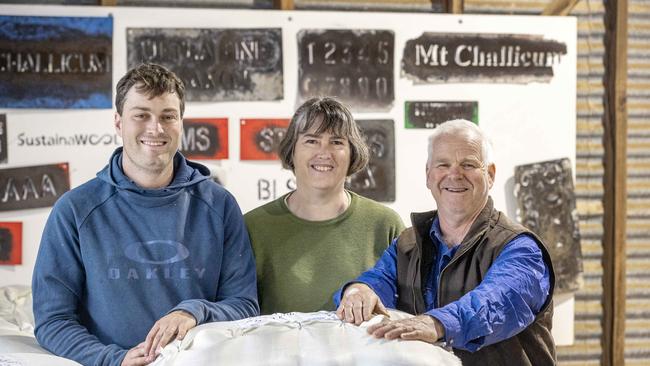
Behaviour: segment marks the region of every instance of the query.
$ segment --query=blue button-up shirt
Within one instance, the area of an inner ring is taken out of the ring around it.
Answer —
[[[438,254],[434,261],[427,279],[426,285],[423,293],[426,309],[433,309],[437,307],[437,299],[438,277],[443,268],[447,266],[455,254],[459,247],[459,245],[449,247],[442,238],[442,234],[439,225],[439,221],[437,217],[431,228],[429,234],[433,242],[438,248]]]
[[[473,352],[485,346],[496,343],[514,336],[532,323],[546,301],[550,290],[550,272],[543,259],[541,250],[533,239],[527,235],[520,235],[506,244],[489,269],[480,285],[457,300],[442,307],[438,307],[437,300],[438,279],[445,266],[450,262],[458,248],[458,244],[449,247],[443,240],[437,217],[430,230],[431,239],[438,249],[438,256],[434,259],[431,271],[428,275],[423,294],[428,314],[439,320],[445,329],[445,340],[453,347]],[[369,269],[352,282],[365,283],[373,289],[386,307],[395,308],[397,297],[396,250],[397,240],[394,240],[373,268]],[[340,303],[341,289],[333,296],[337,307]]]

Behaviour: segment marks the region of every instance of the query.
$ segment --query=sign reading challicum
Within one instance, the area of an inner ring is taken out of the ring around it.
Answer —
[[[0,16],[0,77],[0,107],[14,108],[111,108],[112,58],[112,38],[113,24],[112,17],[50,17]]]
[[[67,163],[4,169],[0,169],[0,211],[17,210],[52,206],[61,195],[70,189],[69,168]]]
[[[203,29],[181,28],[127,28],[128,66],[134,67],[143,62],[154,62],[165,66],[172,70],[184,81],[186,88],[186,100],[191,101],[239,101],[278,100],[283,98],[282,43],[282,32],[280,28],[257,29]]]
[[[387,30],[301,30],[298,34],[299,79],[298,91],[302,101],[315,96],[329,95],[338,97],[357,111],[364,111],[390,108],[394,99],[394,78],[393,74],[394,32]]]
[[[567,54],[567,47],[565,43],[545,39],[541,36],[533,35],[487,34],[466,34],[432,33],[427,32],[415,39],[408,40],[404,49],[402,63],[402,73],[409,77],[417,83],[476,82],[523,83],[536,82],[549,82],[553,75],[553,67],[561,62],[562,56]]]

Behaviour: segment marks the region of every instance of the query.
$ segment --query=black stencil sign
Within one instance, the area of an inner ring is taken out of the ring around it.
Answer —
[[[395,202],[395,147],[394,120],[356,120],[362,132],[370,150],[370,160],[367,166],[362,170],[347,178],[346,183],[347,188],[361,195],[377,201],[386,202]]]
[[[7,140],[7,128],[6,115],[0,113],[0,164],[7,163],[8,159],[8,154],[7,147],[8,149]]]
[[[298,89],[300,98],[304,100],[316,96],[335,96],[341,98],[355,110],[360,111],[391,108],[394,98],[394,77],[393,73],[394,57],[394,32],[386,30],[302,30],[298,33],[299,81]]]
[[[0,169],[0,211],[7,211],[52,206],[61,195],[70,189],[69,168],[67,163],[61,163],[59,164],[45,165],[4,169]]]
[[[582,282],[581,274],[583,269],[578,218],[570,161],[566,158],[515,167],[515,182],[514,191],[518,206],[517,215],[522,224],[540,236],[548,247],[554,266],[556,278],[556,294],[578,290]]]
[[[457,119],[464,119],[478,124],[478,102],[468,101],[405,101],[405,128],[415,128],[432,129],[444,122]]]
[[[474,82],[518,83],[541,82],[549,82],[553,76],[553,67],[559,64],[567,53],[567,45],[561,42],[545,39],[541,36],[533,35],[487,34],[466,34],[432,33],[427,32],[415,39],[408,40],[404,49],[402,61],[402,73],[417,83]]]
[[[228,159],[228,118],[199,118],[197,119],[184,119],[183,134],[181,141],[180,151],[189,159]]]
[[[128,68],[136,66],[142,62],[154,62],[165,66],[174,72],[184,81],[186,88],[186,100],[191,101],[239,101],[278,100],[283,98],[282,43],[282,32],[280,28],[257,29],[201,29],[179,28],[127,28]]]
[[[181,150],[186,156],[193,155],[204,155],[208,157],[211,156],[220,149],[218,138],[218,128],[206,123],[196,123],[188,127],[186,121],[186,125],[183,130],[183,134]]]

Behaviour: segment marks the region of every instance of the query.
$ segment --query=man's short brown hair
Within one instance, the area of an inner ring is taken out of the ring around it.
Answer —
[[[315,133],[320,134],[324,132],[328,132],[334,135],[347,138],[350,146],[350,164],[346,175],[349,176],[363,169],[369,161],[369,151],[357,124],[354,120],[349,110],[342,103],[331,97],[310,98],[298,108],[293,116],[285,136],[279,146],[279,156],[284,168],[294,171],[295,167],[293,160],[294,150],[300,134],[304,134],[312,128],[315,123],[320,123]]]
[[[180,117],[183,117],[185,104],[184,95],[185,87],[183,82],[173,72],[161,65],[150,63],[143,63],[127,72],[119,81],[116,88],[116,95],[115,104],[118,115],[122,115],[126,95],[130,89],[135,86],[138,92],[152,98],[157,97],[165,93],[174,93],[178,96],[180,103]]]

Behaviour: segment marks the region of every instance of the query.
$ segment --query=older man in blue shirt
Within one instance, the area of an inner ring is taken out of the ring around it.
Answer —
[[[373,336],[391,339],[420,340],[428,342],[446,341],[466,365],[555,365],[555,345],[551,334],[554,275],[550,257],[542,241],[533,233],[509,219],[494,207],[488,192],[493,185],[496,169],[491,157],[491,148],[486,136],[479,127],[469,121],[455,120],[439,125],[429,139],[429,154],[426,168],[427,184],[437,204],[437,210],[425,213],[412,214],[413,226],[405,231],[387,249],[375,266],[344,286],[334,297],[338,316],[345,321],[358,324],[372,317],[372,313],[386,313],[385,307],[395,308],[418,315],[409,319],[394,321],[387,320],[367,329]]]

